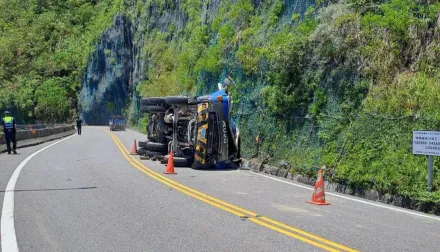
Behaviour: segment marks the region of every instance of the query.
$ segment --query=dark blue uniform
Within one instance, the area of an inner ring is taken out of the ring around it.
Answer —
[[[11,154],[11,141],[13,145],[12,148],[13,153],[16,154],[16,127],[15,129],[16,124],[15,120],[12,116],[6,115],[2,120],[3,132],[4,132],[7,148],[8,155],[9,154]]]

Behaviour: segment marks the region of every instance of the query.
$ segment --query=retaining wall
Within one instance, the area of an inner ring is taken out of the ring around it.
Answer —
[[[39,144],[56,139],[64,137],[71,135],[75,132],[75,125],[64,125],[62,126],[57,126],[50,128],[39,129],[31,130],[18,130],[16,134],[17,148],[21,148],[35,145]],[[3,132],[1,132],[0,137],[0,152],[5,152],[6,150],[5,140]]]

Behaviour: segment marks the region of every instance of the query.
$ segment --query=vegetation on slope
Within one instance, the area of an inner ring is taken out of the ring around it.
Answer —
[[[77,94],[89,54],[96,40],[106,27],[110,24],[115,14],[122,9],[122,1],[102,0],[0,0],[0,7],[2,11],[0,18],[0,110],[7,109],[15,109],[19,112],[21,119],[31,122],[35,120],[46,122],[64,122],[71,119],[76,114],[77,104]]]

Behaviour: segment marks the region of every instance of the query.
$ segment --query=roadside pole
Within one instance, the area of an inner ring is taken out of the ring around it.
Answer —
[[[428,156],[428,179],[427,186],[428,192],[432,192],[432,184],[433,168],[433,156]]]

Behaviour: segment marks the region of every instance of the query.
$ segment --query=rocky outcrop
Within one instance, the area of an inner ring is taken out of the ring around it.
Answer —
[[[85,73],[80,94],[80,114],[87,124],[94,125],[107,124],[109,114],[121,114],[123,109],[128,104],[135,88],[132,81],[133,67],[133,39],[130,22],[123,16],[117,16],[114,20],[113,26],[105,31],[101,36],[94,52],[90,57]]]

